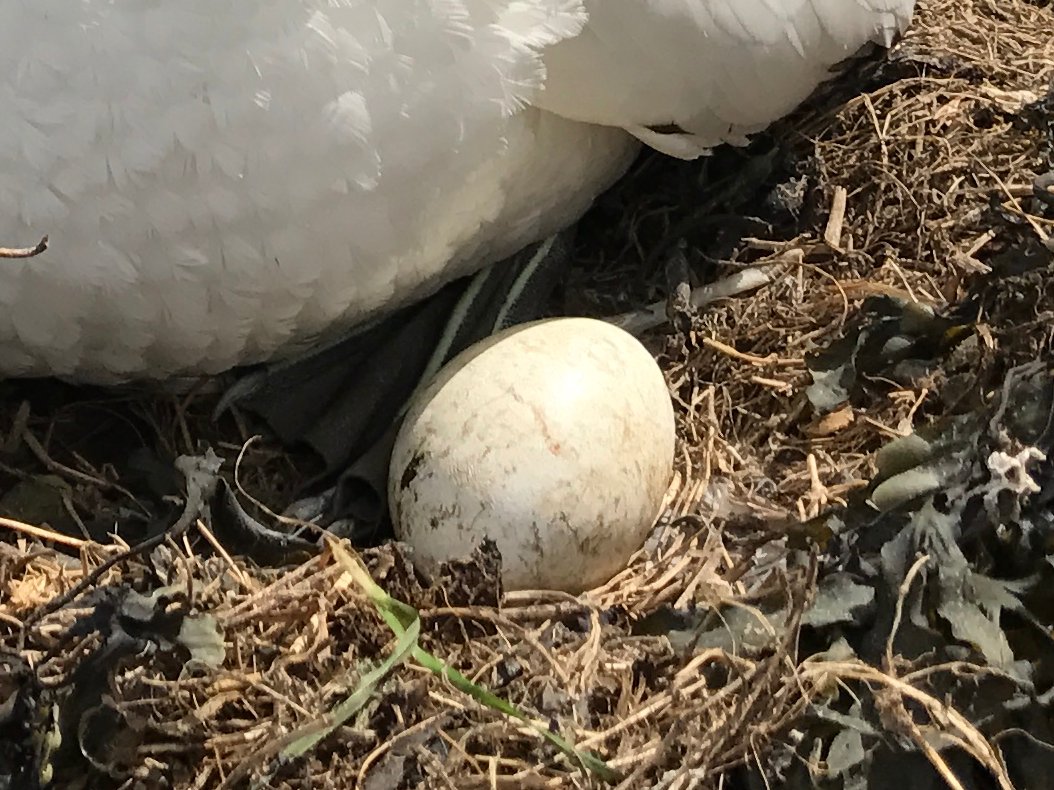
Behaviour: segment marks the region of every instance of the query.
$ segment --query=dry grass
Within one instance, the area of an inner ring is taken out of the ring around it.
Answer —
[[[950,402],[941,370],[915,387],[876,380],[860,402],[829,416],[814,414],[803,391],[810,381],[805,359],[838,336],[865,296],[890,293],[940,308],[961,302],[1015,237],[991,217],[1044,241],[1054,223],[1030,213],[1027,199],[1034,176],[1051,165],[1052,135],[1019,122],[1021,109],[1045,96],[1054,78],[1054,10],[1025,0],[920,0],[919,19],[871,91],[843,102],[829,96],[773,131],[806,186],[801,211],[739,210],[738,233],[710,225],[685,202],[710,195],[697,184],[698,170],[649,159],[589,220],[603,237],[587,233],[571,289],[578,309],[612,312],[655,300],[663,292],[660,250],[674,237],[688,238],[692,277],[719,278],[748,267],[773,266],[772,284],[705,308],[684,334],[652,334],[677,406],[681,442],[676,474],[657,535],[618,578],[578,598],[548,593],[511,595],[495,606],[496,589],[485,573],[468,583],[423,589],[395,547],[372,548],[366,555],[377,582],[422,610],[424,646],[545,722],[551,718],[579,747],[592,749],[625,775],[620,787],[684,788],[712,784],[737,764],[765,765],[766,744],[785,735],[797,715],[843,680],[868,682],[908,738],[922,737],[904,709],[905,699],[935,712],[942,704],[921,692],[908,671],[798,655],[798,620],[812,592],[816,568],[787,562],[782,543],[756,550],[779,537],[782,526],[812,517],[866,484],[873,473],[872,453],[887,440],[946,413]],[[214,613],[226,639],[226,662],[218,671],[183,672],[163,650],[121,658],[107,692],[133,735],[112,754],[132,758],[128,775],[100,783],[194,788],[217,787],[240,772],[268,772],[273,787],[586,787],[592,783],[526,728],[474,703],[429,674],[404,666],[391,677],[361,714],[302,762],[281,769],[258,758],[269,743],[333,706],[391,646],[391,634],[327,556],[275,572],[210,553],[193,528],[186,537],[108,571],[100,583],[170,584],[182,591],[195,611]],[[92,411],[132,409],[157,432],[148,439],[172,454],[197,451],[205,440],[231,461],[248,437],[242,425],[211,426],[196,397],[115,403],[112,399],[32,416],[11,408],[8,448],[28,445],[32,463],[63,481],[68,511],[110,519],[119,507],[135,508],[104,461],[88,460],[58,441],[64,426]],[[7,521],[13,539],[0,544],[0,625],[5,643],[37,667],[44,687],[59,688],[99,639],[68,632],[89,605],[81,602],[37,621],[26,641],[22,621],[121,548],[86,540],[103,534],[89,522],[73,563]],[[703,612],[775,598],[788,601],[791,617],[775,626],[765,649],[737,654],[723,650],[679,651],[665,635],[635,634],[632,624],[665,608]],[[280,506],[306,469],[303,461],[256,442],[245,457],[245,484],[254,495]],[[982,315],[979,331],[1003,367],[1049,350],[1047,330],[996,310]],[[944,713],[943,722],[996,777],[1003,769],[972,726]],[[13,466],[5,470],[11,480],[31,477]]]

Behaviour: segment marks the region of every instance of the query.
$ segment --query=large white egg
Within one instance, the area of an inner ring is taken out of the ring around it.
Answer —
[[[603,321],[563,317],[514,327],[473,346],[455,358],[413,398],[395,444],[390,466],[389,501],[396,536],[413,547],[415,560],[428,571],[442,561],[467,556],[485,536],[493,540],[501,551],[505,589],[555,589],[578,592],[604,582],[621,569],[649,533],[671,478],[675,447],[675,417],[664,377],[652,356],[633,336]]]

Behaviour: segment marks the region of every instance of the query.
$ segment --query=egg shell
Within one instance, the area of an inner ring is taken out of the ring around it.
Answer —
[[[441,561],[467,556],[485,536],[493,540],[502,554],[505,589],[555,589],[577,592],[601,584],[622,569],[649,533],[671,478],[675,448],[675,419],[665,379],[653,357],[632,335],[604,321],[562,317],[513,327],[470,348],[454,359],[413,398],[392,452],[389,482],[389,504],[397,538],[413,546],[415,562],[430,571]]]

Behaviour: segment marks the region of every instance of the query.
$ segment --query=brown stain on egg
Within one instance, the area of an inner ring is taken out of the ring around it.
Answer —
[[[528,408],[531,412],[537,426],[546,443],[547,448],[552,455],[557,456],[560,454],[562,447],[561,443],[552,435],[546,416],[540,407],[535,403],[528,402],[518,393],[511,386],[508,390],[509,395],[518,403]]]

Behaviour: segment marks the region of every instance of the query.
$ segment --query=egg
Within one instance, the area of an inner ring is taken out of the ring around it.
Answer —
[[[644,541],[655,520],[672,475],[676,433],[673,409],[665,380],[653,356],[630,334],[606,322],[583,318],[559,318],[515,326],[478,343],[454,358],[412,398],[396,440],[390,466],[389,504],[396,537],[413,547],[415,562],[428,572],[441,562],[467,556],[486,537],[494,541],[502,555],[502,581],[506,589],[553,589],[576,593],[603,583],[620,570]]]

